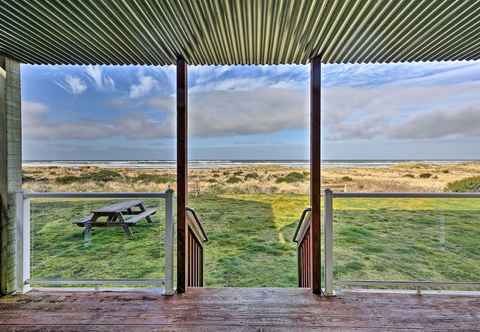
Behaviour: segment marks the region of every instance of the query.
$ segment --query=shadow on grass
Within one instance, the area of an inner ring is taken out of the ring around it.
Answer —
[[[239,199],[229,197],[209,196],[203,196],[191,200],[190,205],[194,207],[204,221],[209,240],[206,246],[206,269],[205,274],[207,287],[297,287],[297,272],[296,249],[295,244],[290,240],[296,226],[295,218],[290,218],[290,224],[279,227],[275,223],[276,218],[271,203],[263,200],[250,200],[246,197]]]

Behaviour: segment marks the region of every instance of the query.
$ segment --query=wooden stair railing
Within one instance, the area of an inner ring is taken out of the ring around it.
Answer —
[[[303,211],[298,225],[294,236],[293,241],[297,243],[298,269],[298,283],[299,287],[306,288],[312,288],[312,270],[311,272],[312,265],[311,242],[311,236],[310,232],[311,224],[311,208],[308,208]]]
[[[208,238],[202,224],[202,222],[194,210],[187,207],[187,272],[187,287],[203,287],[204,283],[204,242],[208,241]]]

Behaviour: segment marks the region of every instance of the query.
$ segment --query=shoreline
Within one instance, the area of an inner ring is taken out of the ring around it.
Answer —
[[[176,161],[131,161],[127,160],[121,161],[67,161],[59,160],[57,161],[24,161],[22,166],[27,168],[38,167],[70,167],[74,168],[87,167],[93,167],[115,169],[119,168],[130,169],[176,169]],[[420,164],[444,166],[448,165],[471,164],[480,164],[480,160],[343,160],[328,160],[323,162],[324,168],[379,168],[407,164]],[[309,161],[291,160],[254,160],[250,161],[242,160],[235,161],[223,160],[195,160],[189,162],[189,167],[193,169],[237,168],[238,167],[272,167],[309,168]]]

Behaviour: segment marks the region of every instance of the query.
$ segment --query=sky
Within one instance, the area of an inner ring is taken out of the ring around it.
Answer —
[[[480,159],[480,62],[443,62],[408,64],[324,65],[322,71],[322,153],[325,160],[413,159]],[[175,67],[133,66],[56,66],[22,65],[22,114],[23,160],[175,160]],[[309,158],[309,89],[309,66],[189,66],[189,156],[195,160],[304,160]]]

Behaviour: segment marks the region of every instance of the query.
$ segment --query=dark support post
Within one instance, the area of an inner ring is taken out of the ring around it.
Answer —
[[[6,239],[5,235],[8,222],[8,160],[7,122],[6,95],[6,83],[5,58],[0,55],[0,296],[4,294],[8,293],[5,280],[7,279],[5,265],[6,267]]]
[[[310,146],[311,172],[310,179],[311,213],[311,243],[312,265],[311,271],[312,275],[312,290],[314,294],[321,294],[321,55],[311,59],[310,88]]]
[[[187,252],[186,248],[187,238],[186,213],[188,190],[188,150],[187,146],[188,138],[188,90],[187,65],[184,59],[180,57],[177,60],[177,293],[184,293],[186,289],[187,281],[186,275],[187,271]]]

